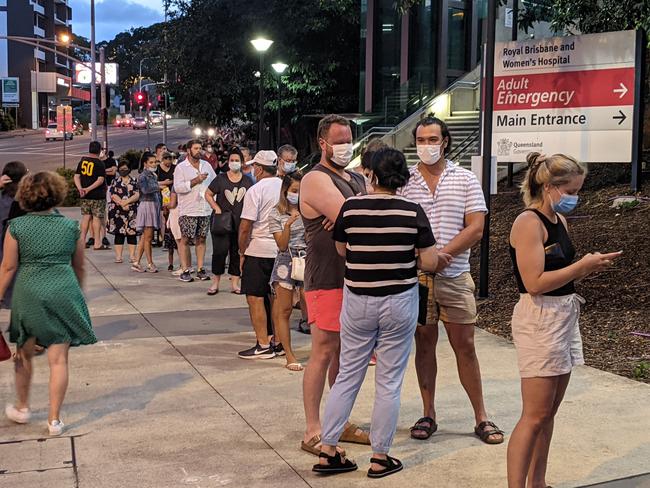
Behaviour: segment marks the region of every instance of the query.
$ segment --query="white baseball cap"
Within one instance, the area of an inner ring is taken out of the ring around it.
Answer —
[[[254,158],[245,164],[249,166],[254,164],[258,164],[264,166],[273,167],[277,167],[277,154],[272,150],[261,150],[256,153]]]

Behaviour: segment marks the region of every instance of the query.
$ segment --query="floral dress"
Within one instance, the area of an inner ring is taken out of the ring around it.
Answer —
[[[128,210],[124,210],[121,206],[113,202],[112,197],[108,205],[108,210],[107,233],[114,235],[120,234],[130,236],[136,236],[136,221],[138,202],[130,204]],[[109,189],[110,196],[116,196],[121,199],[127,199],[132,197],[138,190],[138,185],[136,179],[130,176],[128,183],[124,182],[121,176],[117,176],[113,181]]]

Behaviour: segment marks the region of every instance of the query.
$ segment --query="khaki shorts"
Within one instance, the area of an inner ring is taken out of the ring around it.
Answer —
[[[521,378],[557,376],[570,373],[574,366],[584,364],[582,341],[579,328],[580,307],[584,300],[576,294],[557,297],[550,296],[522,294],[514,309],[512,319],[512,334],[517,354]]]
[[[86,199],[81,199],[80,201],[81,215],[91,215],[95,218],[99,219],[104,220],[106,216],[106,200],[102,199],[98,200]]]
[[[477,320],[477,311],[474,293],[475,285],[469,271],[454,278],[448,278],[437,275],[433,276],[424,274],[420,275],[420,283],[428,287],[429,291],[426,319],[426,324],[418,324],[419,326],[428,325],[437,325],[439,320],[445,323],[464,324],[475,324]]]

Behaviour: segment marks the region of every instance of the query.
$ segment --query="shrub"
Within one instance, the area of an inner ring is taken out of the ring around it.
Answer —
[[[64,177],[68,186],[68,192],[62,206],[67,207],[75,207],[80,205],[80,197],[77,189],[74,183],[74,177],[75,171],[71,169],[58,168],[56,171],[58,174]]]
[[[16,129],[15,121],[12,115],[8,112],[0,111],[0,131],[7,131]]]

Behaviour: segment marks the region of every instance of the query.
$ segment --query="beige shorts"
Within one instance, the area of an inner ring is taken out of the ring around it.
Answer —
[[[580,307],[584,300],[575,294],[558,297],[522,294],[514,309],[512,319],[512,333],[517,355],[521,378],[557,376],[569,373],[574,366],[584,364],[582,341],[579,328]]]
[[[474,325],[477,320],[477,310],[475,296],[475,285],[469,271],[454,278],[448,278],[437,275],[433,276],[424,274],[420,275],[420,283],[428,287],[429,291],[426,320],[426,324],[417,325],[437,325],[440,320],[446,323]]]

